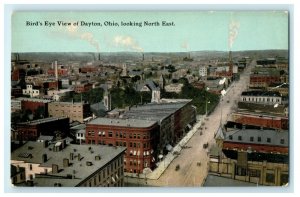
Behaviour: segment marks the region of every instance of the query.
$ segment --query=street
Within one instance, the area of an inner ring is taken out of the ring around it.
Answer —
[[[208,172],[208,164],[209,160],[208,151],[211,145],[215,143],[214,135],[220,125],[220,122],[225,123],[229,115],[232,111],[236,109],[237,103],[239,99],[241,92],[246,90],[249,82],[249,76],[251,68],[256,64],[254,59],[250,64],[240,76],[240,80],[232,83],[228,89],[226,94],[221,98],[220,102],[213,112],[210,114],[204,122],[203,129],[202,130],[198,129],[195,133],[185,145],[188,148],[183,148],[180,153],[170,164],[165,170],[161,176],[156,180],[147,179],[147,185],[154,186],[167,186],[190,187],[197,187],[201,186],[204,182]],[[145,180],[140,180],[141,185],[145,184]],[[208,147],[204,149],[203,145],[208,143]],[[177,170],[175,170],[178,165],[181,167]],[[200,136],[200,131],[202,133]]]

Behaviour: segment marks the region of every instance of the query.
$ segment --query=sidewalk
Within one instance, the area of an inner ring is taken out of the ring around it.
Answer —
[[[204,116],[199,116],[201,115],[197,116],[197,121],[194,125],[193,127],[184,137],[174,148],[173,146],[173,150],[167,154],[161,162],[160,162],[158,167],[152,172],[146,175],[147,180],[148,179],[157,180],[162,175],[165,170],[170,164],[177,156],[185,145],[197,131],[200,128],[203,121]]]

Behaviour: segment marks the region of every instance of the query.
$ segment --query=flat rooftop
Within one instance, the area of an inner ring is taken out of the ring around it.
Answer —
[[[289,147],[289,133],[287,130],[281,131],[271,130],[251,129],[237,129],[227,132],[225,132],[225,137],[224,142],[233,142],[240,143],[253,144],[268,145],[285,147]],[[260,139],[262,140],[258,141],[258,137],[262,138]],[[253,137],[253,140],[251,141],[250,137]],[[268,139],[269,137],[270,141],[268,143]]]
[[[54,143],[45,148],[43,143],[30,141],[25,144],[21,147],[12,152],[11,156],[11,160],[23,161],[27,163],[31,163],[40,164],[41,167],[45,167],[52,168],[52,164],[58,165],[58,173],[52,175],[52,171],[47,174],[38,175],[34,180],[34,186],[54,186],[54,183],[61,183],[63,187],[73,187],[77,185],[98,170],[104,167],[108,163],[118,156],[123,153],[127,149],[124,147],[112,147],[105,145],[76,145],[72,144],[68,145],[62,150],[58,152],[54,152]],[[63,158],[69,159],[69,167],[63,167]],[[43,163],[43,154],[47,154],[47,161]],[[95,160],[95,156],[101,156],[100,160]],[[70,154],[73,153],[73,160],[70,159]],[[74,178],[66,177],[69,175],[74,175]],[[93,165],[87,165],[86,162],[91,162]]]
[[[31,121],[18,123],[18,125],[36,125],[45,123],[59,120],[70,119],[66,117],[50,117],[48,118],[40,119]]]
[[[156,122],[156,121],[147,120],[133,119],[132,118],[128,119],[110,118],[101,118],[101,117],[93,120],[86,124],[91,125],[99,125],[112,126],[125,127],[142,128],[147,128],[152,126],[157,123]]]
[[[171,115],[183,107],[190,102],[190,100],[186,100],[181,102],[167,103],[151,103],[146,105],[131,107],[129,111],[127,111],[123,114],[123,118],[131,118],[142,119],[147,120],[160,121]]]

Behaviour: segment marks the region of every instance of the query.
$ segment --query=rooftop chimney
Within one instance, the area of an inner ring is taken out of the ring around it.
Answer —
[[[74,154],[72,153],[70,153],[70,160],[73,160],[74,158]]]
[[[65,158],[63,160],[63,166],[64,168],[69,167],[69,159]]]
[[[47,162],[47,154],[43,154],[42,157],[42,159],[43,163]]]
[[[52,173],[54,174],[58,173],[58,165],[56,164],[52,164]]]

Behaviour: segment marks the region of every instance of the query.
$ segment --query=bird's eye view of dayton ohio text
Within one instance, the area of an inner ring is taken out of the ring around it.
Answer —
[[[11,186],[17,189],[21,187],[214,187],[253,187],[288,186],[290,181],[289,166],[289,11],[202,11],[105,11],[16,11],[11,14],[10,89],[10,143],[9,162]]]

